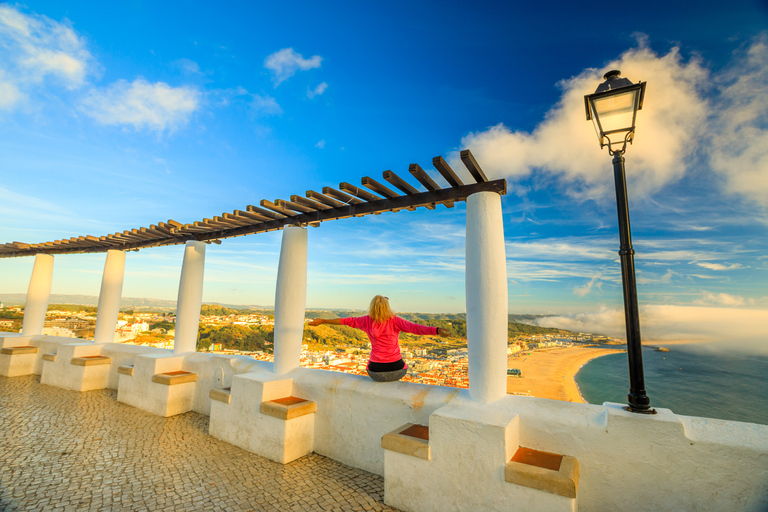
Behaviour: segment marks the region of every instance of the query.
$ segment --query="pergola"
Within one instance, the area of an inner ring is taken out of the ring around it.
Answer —
[[[21,337],[30,338],[41,334],[51,289],[54,254],[107,252],[100,293],[94,344],[112,343],[120,305],[124,275],[126,252],[155,247],[185,244],[178,295],[173,354],[195,352],[202,299],[206,244],[220,244],[223,239],[283,229],[275,297],[274,373],[281,376],[299,366],[306,304],[307,268],[307,226],[317,226],[324,221],[421,208],[434,210],[439,204],[451,209],[457,201],[467,201],[466,275],[467,328],[470,392],[473,399],[486,403],[503,397],[506,393],[507,303],[506,264],[500,196],[506,194],[506,180],[489,180],[469,150],[460,151],[460,158],[474,182],[464,183],[441,155],[431,162],[448,187],[441,187],[417,164],[410,164],[409,172],[426,191],[420,190],[390,170],[383,172],[384,184],[369,177],[361,178],[361,188],[342,181],[338,188],[324,187],[321,193],[310,189],[304,196],[292,195],[289,200],[261,200],[258,206],[248,205],[244,209],[185,224],[171,220],[104,236],[83,236],[38,243],[11,242],[0,246],[0,258],[36,256],[27,295]]]
[[[322,187],[322,193],[309,189],[304,196],[292,195],[289,200],[261,200],[259,206],[247,205],[244,209],[185,224],[172,220],[102,236],[88,235],[38,243],[11,242],[0,245],[0,258],[27,256],[39,254],[63,254],[137,250],[147,248],[183,244],[189,241],[219,243],[223,239],[282,229],[286,226],[316,226],[325,221],[403,210],[414,210],[419,207],[432,209],[441,204],[449,208],[457,201],[465,201],[468,196],[477,192],[487,191],[506,194],[506,183],[503,179],[489,181],[469,150],[460,152],[461,159],[475,182],[465,184],[441,156],[434,157],[432,164],[449,185],[442,188],[417,164],[410,164],[409,173],[427,190],[422,192],[390,170],[383,171],[383,179],[397,191],[367,176],[361,179],[362,188],[343,181],[338,188]]]

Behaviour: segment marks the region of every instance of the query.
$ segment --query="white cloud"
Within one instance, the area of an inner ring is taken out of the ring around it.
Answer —
[[[0,109],[10,109],[20,101],[22,101],[23,95],[15,84],[7,81],[0,81]]]
[[[718,77],[721,88],[721,94],[715,106],[715,112],[711,123],[713,130],[709,145],[712,168],[726,177],[726,190],[744,195],[764,207],[768,207],[768,47],[768,34],[764,33],[738,54],[731,67]]]
[[[272,72],[273,76],[273,81],[276,87],[285,80],[293,76],[298,70],[307,70],[321,67],[322,57],[316,55],[308,59],[304,59],[302,55],[296,52],[291,48],[284,48],[268,56],[264,62],[264,67]]]
[[[250,105],[254,112],[259,115],[280,115],[284,112],[277,102],[276,99],[270,96],[266,95],[253,94]]]
[[[172,87],[162,82],[150,83],[140,78],[131,83],[121,79],[104,89],[92,89],[81,103],[80,109],[100,123],[108,125],[131,125],[137,129],[146,128],[157,131],[172,130],[187,123],[191,114],[200,107],[200,94],[196,89],[189,87]]]
[[[731,270],[735,269],[742,268],[742,264],[737,264],[725,265],[717,263],[703,262],[694,262],[699,266],[712,270],[720,271],[721,270]]]
[[[584,285],[580,287],[575,287],[573,291],[574,294],[583,297],[587,295],[592,290],[593,286],[599,289],[601,288],[601,283],[599,280],[603,275],[599,273],[594,276]]]
[[[49,76],[60,80],[66,88],[73,89],[83,85],[92,57],[86,49],[84,40],[70,27],[41,15],[28,15],[9,5],[0,5],[0,44],[4,50],[0,54],[0,67],[6,69],[8,77],[14,78],[12,85],[21,90],[25,90]],[[13,103],[6,97],[4,103],[6,108]],[[20,94],[13,97],[17,101],[24,96]]]
[[[578,75],[561,82],[562,96],[532,132],[515,131],[501,124],[465,136],[461,142],[461,148],[470,148],[490,176],[517,179],[528,177],[535,169],[561,176],[569,194],[579,199],[613,198],[610,158],[605,150],[600,150],[594,131],[585,118],[583,96],[594,91],[606,70],[620,69],[623,76],[635,82],[646,81],[648,85],[643,109],[638,114],[635,142],[627,150],[627,178],[635,198],[647,196],[678,180],[687,172],[708,165],[723,176],[725,189],[729,192],[741,194],[768,209],[768,55],[768,34],[763,33],[735,54],[729,67],[714,74],[697,58],[683,60],[677,47],[663,55],[655,54],[642,39],[637,48],[629,50],[599,70],[587,69]],[[458,154],[453,153],[450,160],[460,169]]]
[[[188,74],[202,74],[199,66],[196,62],[186,58],[182,58],[174,62],[173,65],[177,68]]]
[[[731,295],[726,293],[714,293],[704,291],[699,299],[695,301],[696,304],[707,305],[740,306],[744,305],[746,301],[743,297]]]
[[[660,305],[649,305],[641,308],[640,317],[642,340],[652,341],[676,340],[718,342],[725,348],[733,348],[768,353],[768,338],[766,338],[766,325],[768,325],[768,310]],[[539,325],[566,329],[577,332],[594,332],[625,339],[624,311],[620,309],[603,309],[597,312],[566,316],[545,317],[536,321]]]
[[[328,86],[326,82],[322,82],[317,86],[314,89],[310,90],[308,88],[307,95],[310,100],[311,99],[324,93]]]
[[[324,140],[319,140],[314,146],[320,149],[324,149],[326,144],[326,141]]]
[[[706,80],[708,73],[696,59],[684,63],[676,47],[661,57],[642,44],[638,48],[630,50],[601,70],[587,69],[577,76],[561,82],[563,93],[561,98],[532,133],[513,131],[501,124],[481,132],[471,133],[462,139],[461,147],[470,148],[487,173],[494,176],[515,178],[526,177],[534,168],[561,175],[566,180],[571,194],[588,198],[603,196],[612,187],[610,158],[605,150],[601,151],[594,131],[585,116],[583,96],[595,90],[606,70],[619,68],[624,76],[635,82],[648,81],[643,110],[638,115],[638,126],[634,145],[628,151],[627,175],[632,184],[633,196],[655,191],[665,184],[680,178],[684,169],[683,159],[691,152],[705,117],[706,103],[698,89],[698,84]]]

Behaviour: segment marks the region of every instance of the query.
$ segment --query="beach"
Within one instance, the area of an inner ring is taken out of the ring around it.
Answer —
[[[519,357],[508,357],[508,368],[516,368],[522,371],[522,377],[507,377],[507,393],[527,393],[535,397],[585,403],[575,382],[575,375],[583,365],[594,358],[627,351],[620,349],[609,349],[601,347],[564,347],[525,352]]]

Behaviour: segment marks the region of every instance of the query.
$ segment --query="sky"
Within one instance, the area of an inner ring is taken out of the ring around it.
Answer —
[[[611,156],[601,149],[584,111],[583,96],[593,92],[607,70],[618,69],[631,81],[647,81],[645,103],[638,115],[635,141],[625,154],[643,338],[714,340],[768,350],[768,3],[763,0],[699,3],[694,10],[674,1],[610,6],[594,3],[446,2],[218,2],[50,2],[0,3],[0,242],[40,242],[89,234],[99,236],[172,219],[185,224],[257,203],[358,180],[390,170],[411,181],[407,165],[417,163],[440,180],[430,159],[441,154],[460,172],[459,150],[469,148],[489,178],[506,178],[509,193],[502,198],[510,313],[550,315],[541,324],[623,337],[623,308]],[[308,308],[365,308],[373,294],[388,295],[396,311],[464,312],[465,203],[453,207],[340,220],[309,229]],[[204,294],[205,302],[268,306],[273,304],[281,232],[231,239],[207,247]],[[176,246],[128,253],[123,296],[176,299],[183,248]],[[98,295],[104,254],[56,255],[52,293]],[[34,258],[0,259],[0,293],[25,293]]]

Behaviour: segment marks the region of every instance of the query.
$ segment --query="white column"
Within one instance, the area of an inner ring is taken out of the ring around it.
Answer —
[[[478,192],[467,198],[466,246],[466,311],[469,369],[469,392],[472,399],[485,404],[499,399],[506,395],[506,374],[508,331],[508,296],[505,249],[500,194],[493,192]]]
[[[198,331],[203,288],[205,253],[206,243],[198,241],[187,241],[185,248],[178,295],[174,347],[174,352],[179,353],[195,351]]]
[[[35,260],[26,298],[22,329],[22,335],[28,336],[40,334],[44,324],[51,288],[54,259],[53,255],[43,254],[37,254]]]
[[[299,366],[304,326],[306,299],[307,269],[307,228],[289,226],[284,228],[278,270],[275,301],[274,352],[274,373],[283,374]]]
[[[126,255],[124,251],[108,249],[104,268],[100,292],[94,338],[94,343],[113,343],[119,311],[123,284]]]

